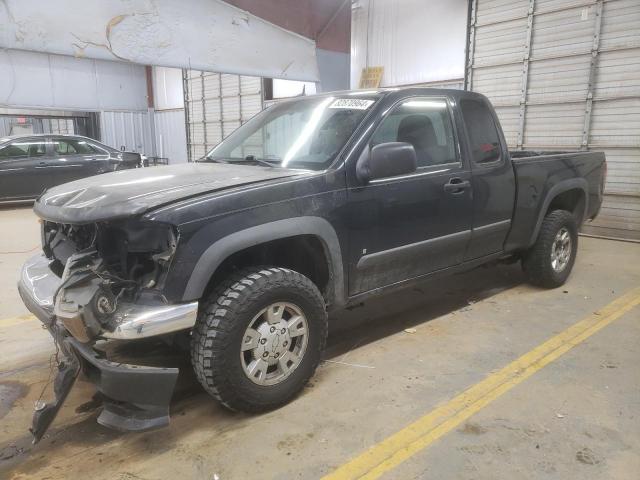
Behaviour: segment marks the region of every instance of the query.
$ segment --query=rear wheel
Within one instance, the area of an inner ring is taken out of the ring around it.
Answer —
[[[553,288],[563,285],[566,281],[572,269],[576,257],[578,240],[576,221],[572,213],[564,210],[554,210],[544,218],[536,243],[527,251],[522,261],[522,265],[529,282],[535,285],[547,288]]]
[[[287,402],[301,390],[313,374],[320,360],[327,333],[327,317],[322,296],[311,280],[299,273],[288,269],[275,267],[259,267],[242,271],[232,276],[210,295],[209,301],[201,309],[192,338],[192,362],[198,379],[206,391],[230,409],[251,412],[257,412],[275,408]]]

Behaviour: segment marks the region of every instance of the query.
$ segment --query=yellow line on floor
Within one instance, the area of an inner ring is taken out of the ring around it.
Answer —
[[[25,315],[12,318],[0,319],[0,328],[10,327],[16,325],[29,323],[39,321],[32,315]]]
[[[485,379],[396,433],[377,444],[324,477],[324,480],[373,479],[378,478],[422,450],[427,448],[438,439],[452,430],[496,399],[606,326],[640,304],[640,287],[618,298],[603,308],[565,330],[522,356],[502,369],[490,375]]]

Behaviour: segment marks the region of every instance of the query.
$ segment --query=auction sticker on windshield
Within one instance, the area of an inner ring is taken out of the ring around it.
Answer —
[[[374,100],[361,99],[341,98],[342,99],[337,99],[329,105],[329,108],[342,109],[359,109],[364,110],[370,107],[374,102]]]

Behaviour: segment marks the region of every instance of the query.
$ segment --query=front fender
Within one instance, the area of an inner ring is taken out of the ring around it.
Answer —
[[[216,270],[224,260],[233,254],[250,247],[271,241],[299,235],[313,235],[320,239],[325,249],[329,264],[333,289],[333,303],[338,306],[346,303],[343,266],[341,250],[337,235],[332,225],[324,218],[312,216],[302,216],[270,222],[235,232],[218,240],[205,250],[198,260],[190,277],[183,295],[184,301],[197,299],[201,298],[208,283]]]

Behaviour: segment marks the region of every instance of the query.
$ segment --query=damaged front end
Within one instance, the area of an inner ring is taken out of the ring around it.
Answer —
[[[82,225],[67,225],[44,221],[42,225],[43,255],[35,256],[24,265],[18,287],[25,304],[47,327],[65,358],[58,366],[58,373],[54,384],[55,402],[37,405],[31,430],[36,442],[40,439],[55,417],[80,370],[94,383],[104,399],[104,408],[98,420],[101,424],[123,430],[142,430],[167,425],[169,418],[169,404],[178,373],[178,368],[160,368],[125,364],[108,360],[103,345],[114,340],[132,340],[168,334],[190,329],[195,324],[198,303],[169,304],[162,293],[162,288],[171,264],[178,240],[178,233],[173,226],[161,224],[142,224],[131,221]]]

